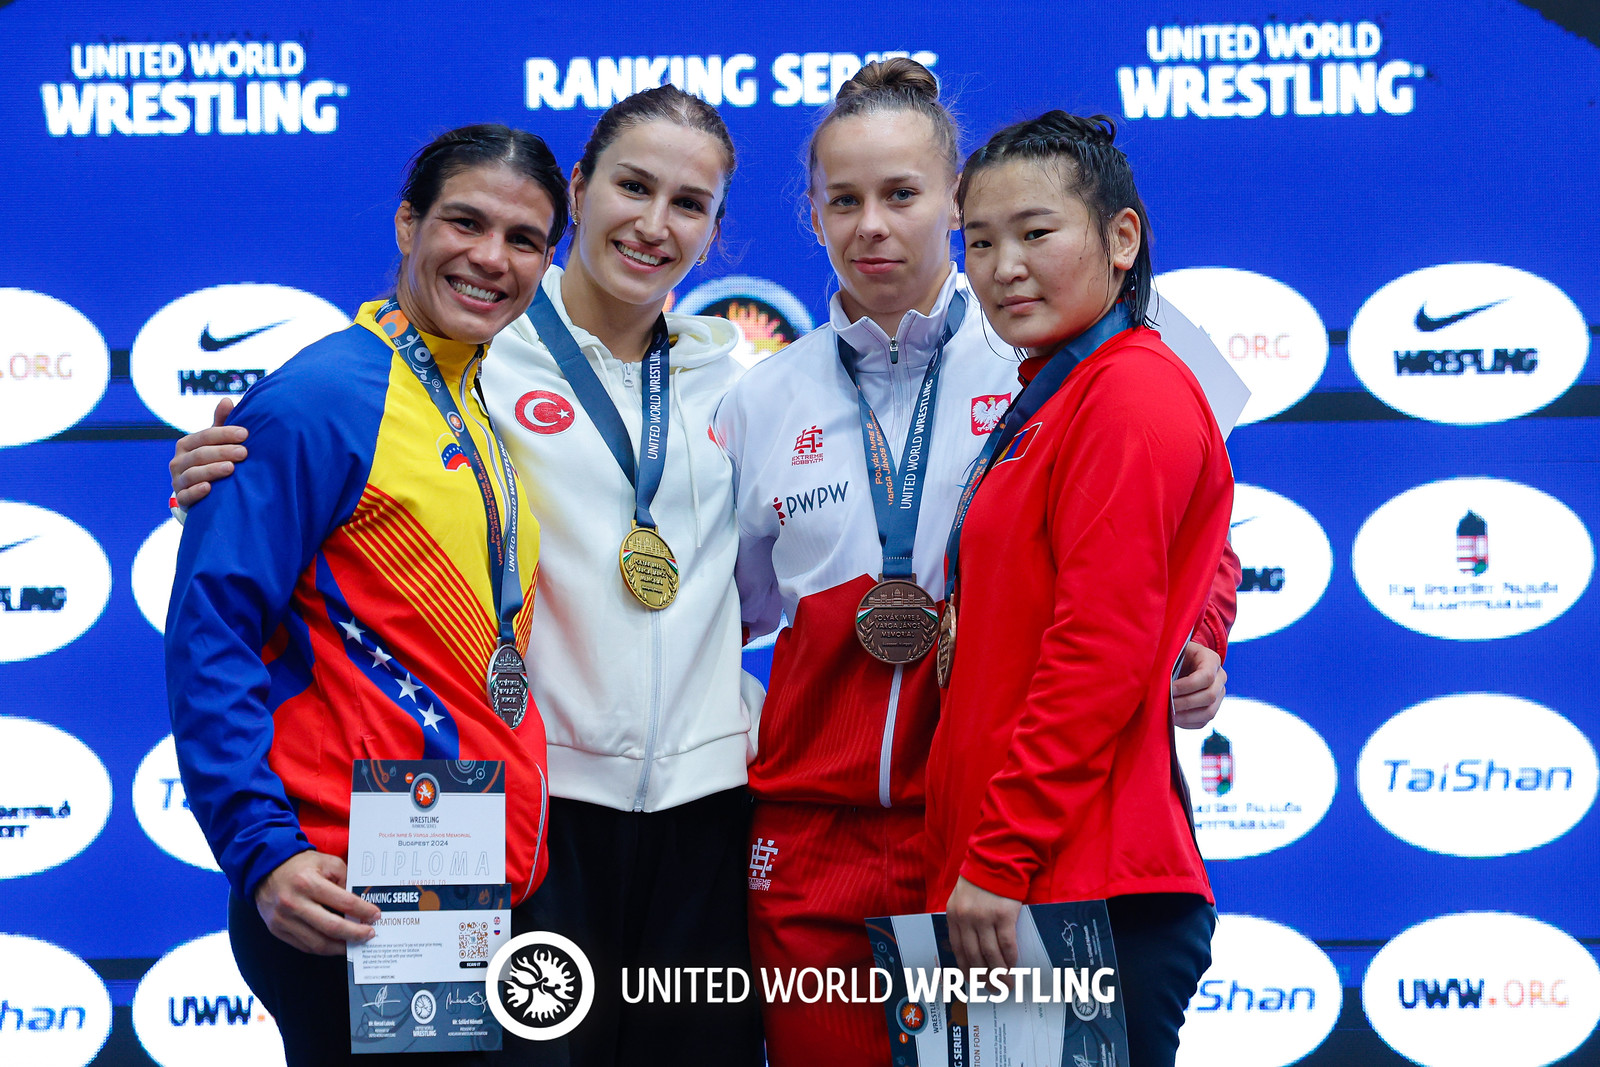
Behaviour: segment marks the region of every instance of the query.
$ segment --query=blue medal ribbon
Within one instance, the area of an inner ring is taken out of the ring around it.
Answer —
[[[542,286],[526,313],[540,340],[546,345],[582,405],[635,490],[635,524],[653,530],[657,527],[649,511],[662,479],[665,466],[669,420],[669,338],[664,316],[658,317],[652,340],[642,364],[642,392],[643,424],[637,465],[630,437],[617,408]]]
[[[376,314],[377,323],[431,397],[475,475],[485,506],[487,520],[488,558],[500,644],[515,647],[514,619],[523,604],[518,555],[518,492],[515,473],[508,454],[489,420],[490,434],[497,448],[503,477],[507,516],[503,527],[490,475],[434,357],[397,302],[391,298]],[[477,358],[483,356],[480,345]]]
[[[872,477],[871,493],[883,556],[881,579],[914,580],[915,539],[936,412],[937,389],[945,346],[959,328],[966,309],[966,298],[958,291],[951,298],[945,317],[945,328],[923,376],[916,407],[902,452],[899,470],[895,469],[883,430],[860,388],[855,365],[859,354],[841,338],[837,339],[838,357],[856,389],[865,454]]]
[[[1092,326],[1055,353],[1015,399],[987,439],[961,493],[947,544],[946,561],[946,598],[954,592],[958,571],[960,537],[969,507],[994,457],[1002,453],[1015,436],[1060,389],[1074,369],[1109,340],[1132,326],[1130,313],[1120,300]]]

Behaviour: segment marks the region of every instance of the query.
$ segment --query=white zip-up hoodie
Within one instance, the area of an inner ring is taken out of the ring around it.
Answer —
[[[666,314],[668,330],[675,338],[670,357],[670,418],[665,471],[650,510],[681,569],[678,597],[664,611],[647,610],[628,591],[619,572],[618,551],[634,517],[634,490],[550,353],[524,315],[495,337],[481,377],[488,409],[530,494],[530,507],[541,523],[541,557],[528,660],[531,689],[547,730],[551,795],[623,810],[657,811],[745,784],[750,715],[741,704],[740,610],[733,574],[738,545],[730,463],[708,432],[716,406],[743,368],[728,356],[739,337],[737,327],[721,318]],[[640,364],[618,361],[595,336],[571,324],[560,295],[561,269],[551,267],[542,285],[615,404],[637,453],[642,423]]]

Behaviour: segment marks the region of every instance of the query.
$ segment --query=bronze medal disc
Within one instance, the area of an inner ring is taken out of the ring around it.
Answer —
[[[679,579],[678,566],[670,548],[654,529],[640,526],[636,524],[622,542],[619,553],[619,563],[624,580],[631,593],[647,608],[660,610],[672,603],[678,591]]]
[[[952,594],[947,600],[944,610],[940,617],[936,666],[937,684],[942,688],[947,688],[950,680],[956,636],[956,610],[955,599]]]
[[[509,726],[515,730],[523,721],[528,705],[529,687],[525,662],[516,648],[510,644],[499,644],[492,654],[487,677],[487,691],[492,709]]]
[[[891,664],[911,663],[923,657],[933,648],[937,637],[939,621],[931,596],[914,582],[902,579],[889,579],[881,581],[867,592],[857,608],[856,627],[858,639],[867,652],[881,661]]]

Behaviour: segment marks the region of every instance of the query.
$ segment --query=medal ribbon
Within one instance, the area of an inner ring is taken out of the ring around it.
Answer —
[[[643,422],[637,467],[628,431],[609,393],[594,371],[542,286],[526,313],[539,338],[549,350],[624,473],[635,489],[635,523],[651,530],[657,528],[650,511],[665,468],[669,415],[669,339],[664,316],[658,317],[652,341],[642,365],[642,396]]]
[[[1111,338],[1131,327],[1130,315],[1124,304],[1119,301],[1096,323],[1053,355],[1039,372],[1021,391],[987,439],[960,496],[947,545],[946,560],[946,597],[953,592],[957,576],[960,537],[969,506],[994,457],[1002,452],[1029,420],[1057,393],[1073,370]]]
[[[915,539],[936,412],[937,388],[945,346],[958,329],[966,311],[966,298],[959,291],[952,295],[945,317],[945,328],[923,376],[916,407],[903,449],[899,471],[895,469],[883,430],[860,387],[855,364],[859,354],[841,338],[836,340],[839,357],[856,390],[866,459],[872,475],[872,498],[883,554],[882,579],[913,580]]]
[[[523,603],[518,556],[518,492],[515,473],[508,454],[489,421],[490,434],[497,448],[503,477],[508,516],[503,530],[489,472],[437,364],[416,328],[412,325],[395,300],[390,300],[377,312],[376,321],[429,394],[474,473],[486,510],[489,568],[500,644],[515,646],[514,620]]]

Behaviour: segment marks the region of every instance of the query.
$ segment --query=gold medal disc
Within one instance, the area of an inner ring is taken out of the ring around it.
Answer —
[[[678,591],[679,579],[678,566],[670,548],[655,530],[635,524],[621,544],[619,552],[619,564],[624,581],[632,594],[647,608],[660,610],[672,603]]]
[[[934,647],[940,623],[931,596],[914,582],[901,579],[886,579],[872,587],[859,603],[856,619],[856,633],[861,644],[871,655],[883,662],[896,665],[914,662],[928,653]]]
[[[936,674],[939,687],[947,688],[950,680],[956,636],[956,605],[954,595],[948,596],[944,610],[940,618],[936,664]]]

